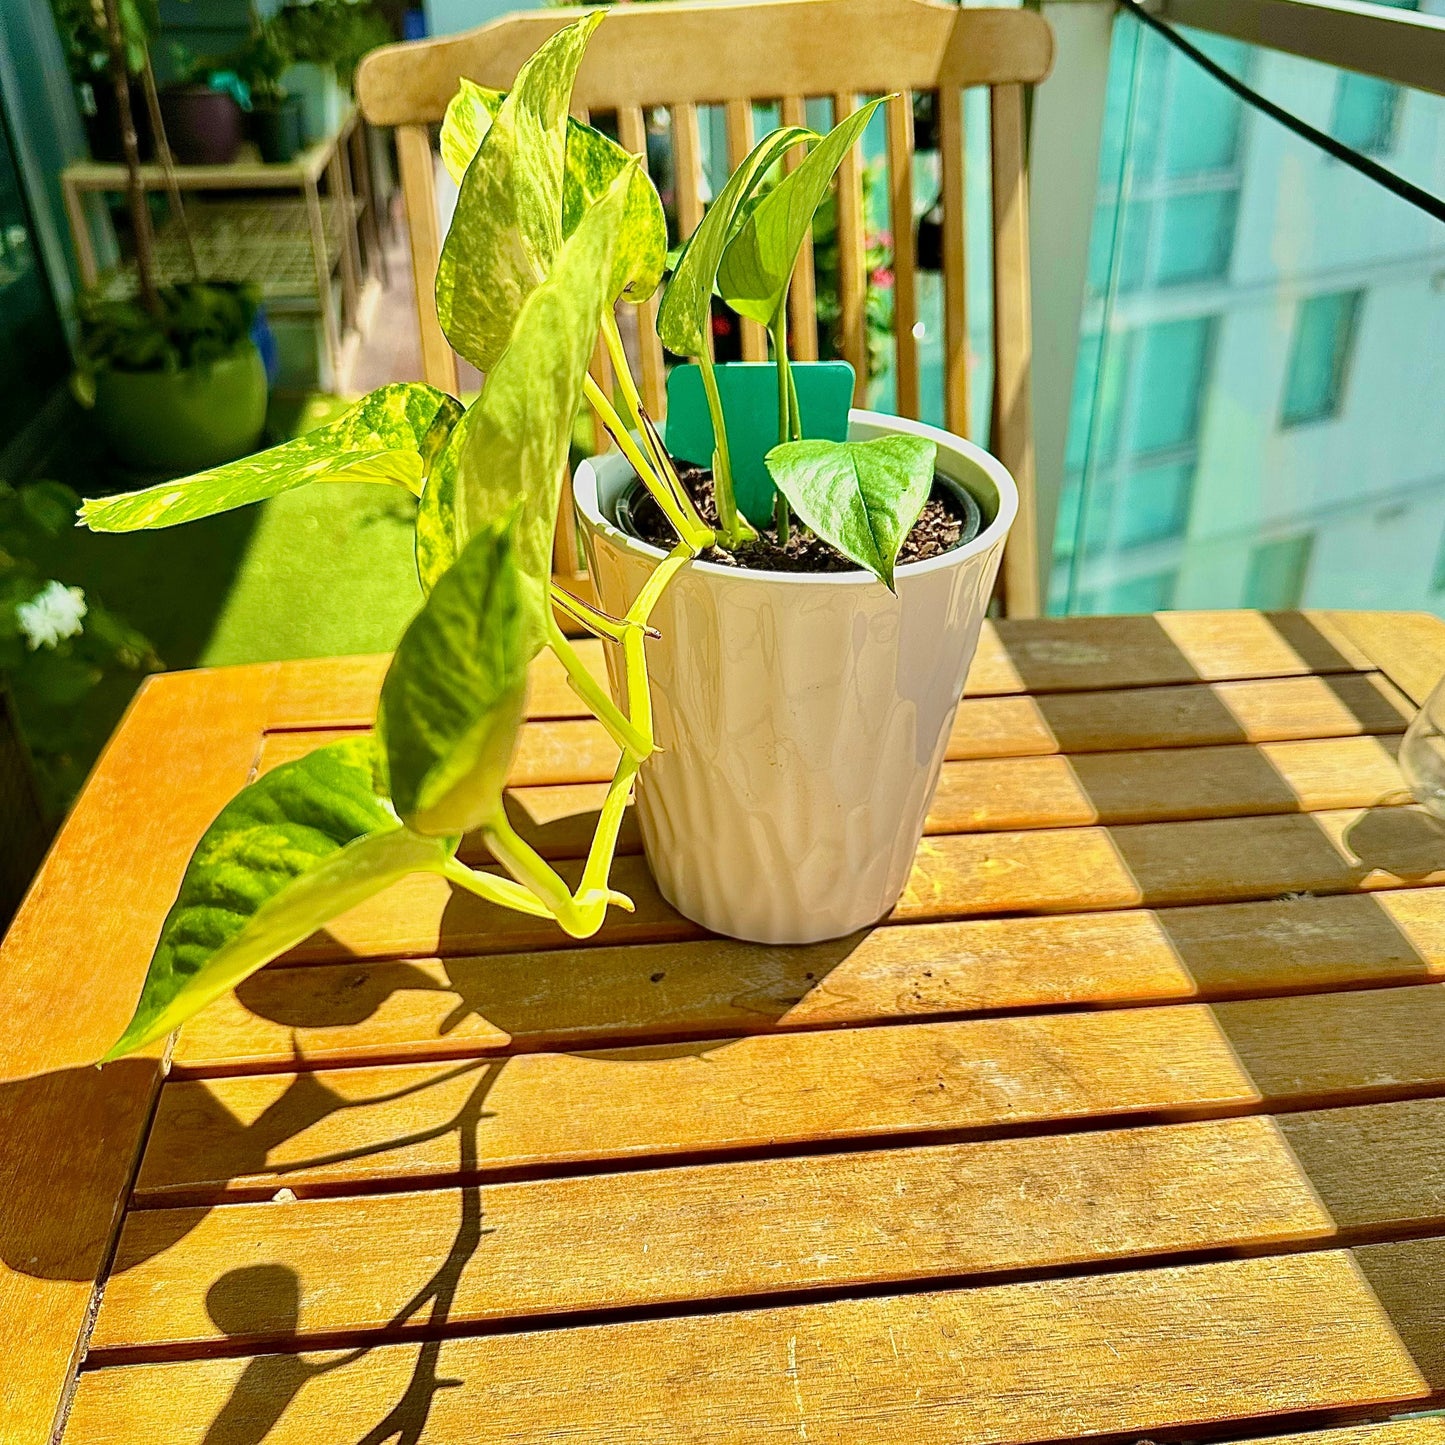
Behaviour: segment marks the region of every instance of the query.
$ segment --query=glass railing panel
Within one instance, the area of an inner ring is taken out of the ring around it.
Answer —
[[[1122,15],[1115,26],[1096,207],[1048,601],[1054,612],[1119,612],[1175,607],[1445,607],[1445,226],[1248,106],[1151,30]],[[1445,191],[1445,100],[1222,38],[1188,31],[1196,46],[1272,100],[1437,195]]]

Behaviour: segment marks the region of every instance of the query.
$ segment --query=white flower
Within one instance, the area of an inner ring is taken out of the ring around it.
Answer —
[[[88,610],[83,590],[78,587],[68,587],[57,581],[51,581],[33,599],[17,608],[18,622],[33,651],[43,646],[53,648],[61,641],[82,631],[82,620]]]

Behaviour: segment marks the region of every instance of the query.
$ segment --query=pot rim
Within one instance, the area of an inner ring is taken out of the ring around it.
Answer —
[[[998,507],[992,520],[972,541],[936,556],[896,567],[895,582],[963,563],[1003,542],[1018,512],[1018,487],[1004,465],[983,448],[946,430],[911,419],[855,408],[849,411],[850,428],[859,423],[878,430],[919,436],[937,443],[941,452],[959,454],[986,474],[998,493]],[[618,451],[586,459],[576,470],[573,482],[574,503],[590,527],[621,548],[657,561],[665,560],[668,551],[631,536],[606,518],[600,510],[596,465],[632,467]],[[735,582],[753,581],[831,587],[866,587],[881,585],[872,573],[860,568],[854,571],[827,573],[804,573],[733,567],[692,559],[690,568]]]

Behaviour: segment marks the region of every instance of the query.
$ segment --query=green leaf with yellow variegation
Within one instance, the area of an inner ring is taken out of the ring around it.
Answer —
[[[814,217],[834,175],[850,149],[860,139],[875,110],[891,97],[880,97],[849,115],[815,146],[808,156],[761,199],[726,247],[718,271],[718,290],[724,301],[739,314],[770,326],[780,311],[803,241],[811,233]]]
[[[632,177],[614,261],[612,293],[634,304],[644,301],[658,288],[666,263],[666,224],[661,199],[646,172],[633,165],[633,157],[610,137],[570,116],[567,124],[563,194],[562,234],[570,237],[588,207],[605,193],[620,172],[629,168]],[[441,156],[454,180],[460,185],[506,95],[502,92],[488,89],[463,78],[458,93],[449,104],[441,131]]]
[[[533,589],[537,606],[527,609],[528,620],[545,620],[555,530],[573,420],[582,398],[583,381],[608,299],[607,284],[630,179],[624,172],[590,209],[560,252],[551,275],[526,298],[507,346],[491,370],[479,398],[467,412],[457,450],[451,528],[457,554],[478,529],[519,507],[515,535],[516,558],[525,585]],[[534,652],[543,640],[539,632],[527,640]]]
[[[425,834],[454,835],[470,830],[496,817],[525,707],[528,665],[533,655],[527,640],[540,634],[542,619],[524,615],[541,604],[534,591],[523,584],[514,547],[517,513],[481,529],[432,588],[426,602],[403,635],[383,684],[376,733],[385,754],[392,802],[407,825]]]
[[[397,383],[375,390],[336,420],[278,447],[192,476],[139,491],[85,501],[79,512],[80,521],[94,531],[119,532],[175,526],[276,496],[312,482],[381,482],[400,486],[419,495],[429,470],[462,413],[460,402],[435,388],[418,383]]]
[[[438,264],[435,296],[440,324],[453,349],[488,373],[507,345],[523,301],[550,273],[562,244],[563,195],[568,107],[575,74],[588,40],[606,12],[594,12],[557,32],[526,62],[484,136],[462,182],[455,212]]]
[[[373,788],[374,744],[369,737],[334,743],[262,776],[230,801],[203,835],[186,870],[177,898],[166,918],[133,1016],[126,1030],[104,1057],[108,1060],[130,1053],[167,1034],[196,1012],[342,912],[406,874],[418,871],[440,871],[455,851],[456,839],[425,838],[403,827],[390,805]]]
[[[819,139],[815,132],[801,127],[778,128],[762,139],[736,170],[706,212],[696,231],[681,250],[658,311],[657,330],[663,344],[678,355],[698,357],[707,349],[710,333],[712,297],[722,256],[739,223],[739,214],[774,164],[795,145]]]

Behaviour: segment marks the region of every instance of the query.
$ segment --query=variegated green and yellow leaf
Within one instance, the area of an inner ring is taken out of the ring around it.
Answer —
[[[550,273],[562,244],[563,185],[568,108],[574,78],[587,42],[605,12],[594,12],[557,32],[526,62],[481,140],[474,162],[465,171],[452,223],[438,263],[435,295],[440,325],[454,349],[488,373],[507,345],[523,302]]]
[[[445,393],[420,383],[394,383],[371,393],[336,420],[276,448],[188,477],[142,490],[83,502],[79,520],[94,531],[119,532],[175,526],[267,499],[315,481],[382,482],[400,486],[414,494],[420,494],[426,475],[463,411],[459,402]]]
[[[109,1060],[127,1054],[168,1033],[206,1005],[334,917],[409,872],[439,871],[455,850],[456,839],[425,838],[403,827],[390,805],[373,791],[374,744],[364,737],[330,745],[264,775],[229,802],[202,836],[186,871],[175,903],[166,918],[132,1020],[105,1057]]]
[[[661,199],[646,172],[634,166],[614,262],[612,293],[635,304],[647,299],[658,288],[666,263],[666,225]],[[566,133],[562,226],[563,237],[571,236],[587,207],[601,197],[623,170],[631,166],[633,158],[620,145],[599,131],[569,116]],[[458,93],[449,104],[441,131],[441,154],[453,179],[460,185],[506,95],[502,92],[488,89],[463,78]]]

